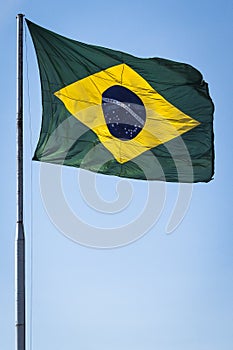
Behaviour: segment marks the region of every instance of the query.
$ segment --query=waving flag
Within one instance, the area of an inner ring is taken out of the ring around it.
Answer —
[[[36,50],[40,73],[42,92],[43,116],[40,136],[33,160],[84,168],[98,173],[138,179],[159,180],[174,182],[207,182],[211,180],[214,172],[213,165],[214,154],[213,145],[213,115],[214,107],[208,91],[208,87],[200,73],[196,69],[189,65],[159,58],[138,58],[125,53],[72,40],[45,29],[27,20],[28,25]]]

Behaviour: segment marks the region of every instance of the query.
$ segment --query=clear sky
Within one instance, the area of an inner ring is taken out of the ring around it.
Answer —
[[[78,350],[210,350],[231,350],[233,345],[233,272],[232,157],[233,142],[232,133],[233,50],[232,1],[212,1],[208,0],[186,1],[119,0],[115,2],[101,0],[80,2],[73,0],[62,2],[52,0],[18,1],[2,1],[0,6],[1,74],[0,84],[2,115],[1,140],[1,224],[0,249],[0,349],[9,350],[14,347],[14,243],[15,221],[15,178],[16,18],[17,13],[24,13],[28,19],[60,34],[88,43],[109,47],[143,57],[157,56],[191,64],[201,71],[209,86],[215,109],[214,127],[215,131],[216,167],[214,180],[207,184],[194,184],[190,206],[182,222],[172,234],[166,235],[166,228],[179,188],[178,184],[165,184],[166,193],[164,206],[156,223],[142,238],[124,247],[108,250],[88,248],[72,241],[63,235],[52,223],[43,203],[39,181],[40,167],[31,161],[39,133],[41,120],[41,102],[38,70],[30,36],[26,32],[25,66],[25,224],[27,250],[27,342],[29,350]],[[131,185],[132,197],[127,207],[114,214],[99,212],[87,205],[83,198],[77,169],[63,169],[63,188],[67,202],[77,216],[93,226],[113,228],[126,225],[143,212],[148,190],[146,182],[126,181]],[[117,199],[116,188],[118,178],[97,175],[96,180],[97,191],[107,201],[113,201]],[[152,214],[161,203],[160,186],[154,183],[155,196],[150,209]],[[55,206],[57,193],[53,193]]]

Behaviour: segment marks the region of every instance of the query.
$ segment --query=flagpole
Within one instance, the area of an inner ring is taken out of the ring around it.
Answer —
[[[18,14],[17,17],[17,99],[16,122],[17,122],[16,129],[16,141],[17,145],[16,156],[16,224],[15,249],[15,315],[16,337],[16,350],[25,350],[25,242],[24,235],[23,212],[23,20],[24,14]]]

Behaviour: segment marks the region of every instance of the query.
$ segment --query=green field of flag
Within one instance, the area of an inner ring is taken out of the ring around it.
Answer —
[[[137,179],[176,182],[208,182],[213,178],[214,170],[213,122],[214,105],[209,95],[207,83],[203,79],[201,73],[190,65],[160,58],[138,58],[126,53],[83,43],[66,38],[26,20],[36,51],[41,79],[43,114],[40,136],[33,159],[39,161],[77,167],[104,174]]]

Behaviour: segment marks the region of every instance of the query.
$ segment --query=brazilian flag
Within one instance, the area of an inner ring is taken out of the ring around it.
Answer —
[[[99,173],[129,178],[149,180],[159,180],[173,182],[207,182],[211,180],[214,172],[213,127],[213,117],[214,107],[208,91],[208,86],[199,71],[189,65],[159,58],[138,58],[126,53],[83,43],[66,38],[26,20],[35,47],[39,67],[42,91],[43,116],[40,136],[33,160],[82,168]]]

